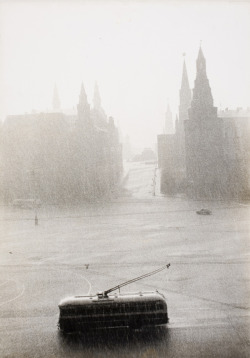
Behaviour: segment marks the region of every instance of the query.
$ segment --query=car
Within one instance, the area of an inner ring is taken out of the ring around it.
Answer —
[[[198,211],[195,212],[199,215],[210,215],[213,213],[208,209],[202,209]]]

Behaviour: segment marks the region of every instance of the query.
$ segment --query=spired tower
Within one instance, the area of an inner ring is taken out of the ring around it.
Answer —
[[[193,96],[189,113],[189,120],[184,121],[185,136],[186,158],[188,192],[191,197],[198,198],[219,198],[224,196],[225,192],[227,171],[224,159],[223,148],[223,121],[217,117],[217,108],[213,106],[213,99],[209,83],[206,72],[206,60],[200,47],[196,63],[197,73],[193,92]]]
[[[200,46],[198,57],[196,62],[197,76],[196,74],[195,84],[193,92],[193,96],[191,104],[191,110],[188,112],[191,118],[200,121],[210,121],[217,118],[217,108],[213,106],[213,99],[209,83],[206,72],[206,61]]]
[[[181,124],[183,128],[183,124],[184,120],[188,119],[188,109],[190,108],[191,102],[191,97],[192,97],[190,88],[189,83],[186,66],[185,60],[184,59],[182,77],[181,88],[179,92],[180,101],[179,110],[179,125]]]
[[[93,113],[91,113],[93,120],[94,124],[99,128],[103,129],[107,127],[108,122],[107,121],[107,117],[102,107],[101,102],[101,98],[98,85],[99,84],[95,83],[93,101],[93,108],[91,112]]]
[[[172,194],[185,191],[186,179],[185,145],[184,126],[184,122],[188,117],[188,110],[190,106],[191,98],[191,93],[189,85],[185,61],[184,60],[181,88],[180,93],[179,119],[176,115],[175,124],[175,134],[174,132],[172,116],[169,105],[167,111],[166,116],[165,135],[158,135],[158,166],[162,169],[161,174],[161,192]]]
[[[90,106],[87,100],[87,96],[85,91],[83,83],[82,82],[79,98],[79,102],[77,106],[78,115],[78,119],[77,122],[78,126],[84,130],[85,134],[88,134],[93,128],[93,123],[91,119],[90,112]]]
[[[186,158],[185,145],[184,122],[186,120],[188,120],[188,111],[191,105],[191,92],[187,72],[185,60],[184,59],[183,66],[181,88],[179,92],[180,103],[179,106],[179,118],[180,119],[176,118],[176,150],[177,162],[176,164],[180,175],[183,181],[186,174]]]

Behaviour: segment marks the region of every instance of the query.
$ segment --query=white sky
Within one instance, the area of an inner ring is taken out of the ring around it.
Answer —
[[[191,89],[194,85],[196,60],[201,39],[203,51],[207,61],[207,70],[215,105],[223,108],[250,107],[250,2],[211,1],[204,2],[174,1],[84,1],[0,1],[0,49],[1,53],[0,72],[0,114],[3,119],[6,114],[30,112],[34,109],[42,112],[51,108],[53,89],[56,82],[62,107],[71,108],[77,104],[82,80],[88,96],[88,100],[92,104],[94,82],[98,82],[104,110],[118,121],[123,134],[129,134],[132,143],[139,147],[152,146],[156,141],[156,135],[162,132],[166,108],[169,103],[174,116],[177,112],[183,59],[182,54],[186,52],[186,61]]]

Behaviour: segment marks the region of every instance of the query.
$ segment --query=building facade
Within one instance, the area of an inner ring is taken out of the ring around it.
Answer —
[[[176,116],[175,125],[175,130],[173,134],[164,134],[158,135],[158,165],[161,170],[161,189],[162,193],[173,194],[184,191],[186,186],[186,170],[185,143],[184,122],[188,117],[188,112],[191,102],[191,94],[185,61],[184,60],[183,66],[181,86],[179,94],[179,116]]]
[[[159,167],[162,168],[162,192],[167,193],[176,193],[185,192],[190,198],[201,199],[242,199],[248,197],[250,192],[249,177],[250,179],[249,166],[250,157],[249,152],[250,133],[249,128],[249,115],[243,118],[234,114],[229,117],[229,111],[218,116],[217,109],[213,104],[213,98],[206,70],[206,60],[200,47],[196,64],[196,76],[192,99],[187,76],[186,66],[184,61],[180,99],[179,116],[176,120],[175,134],[170,138],[166,136],[158,136]]]
[[[47,113],[36,113],[12,116],[8,116],[2,125],[0,134],[1,138],[0,154],[1,176],[1,198],[5,203],[9,203],[16,199],[23,198],[37,198],[47,203],[73,203],[97,200],[101,197],[111,192],[112,188],[118,183],[122,172],[122,150],[114,120],[103,115],[102,120],[102,126],[98,126],[96,108],[90,108],[84,87],[82,84],[77,109],[77,113],[69,116],[61,112],[55,112],[55,106],[53,112]],[[58,97],[56,102],[58,106]]]
[[[196,68],[197,72],[189,114],[189,119],[185,121],[185,137],[186,157],[187,179],[189,194],[194,197],[219,197],[223,195],[223,191],[225,187],[226,169],[224,161],[223,144],[223,121],[217,117],[217,108],[213,106],[213,99],[209,82],[206,72],[206,62],[201,48],[200,48],[196,64]]]

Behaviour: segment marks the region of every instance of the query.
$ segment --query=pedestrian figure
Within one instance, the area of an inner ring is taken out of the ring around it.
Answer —
[[[35,218],[35,224],[37,227],[38,223],[38,218],[36,213]]]

